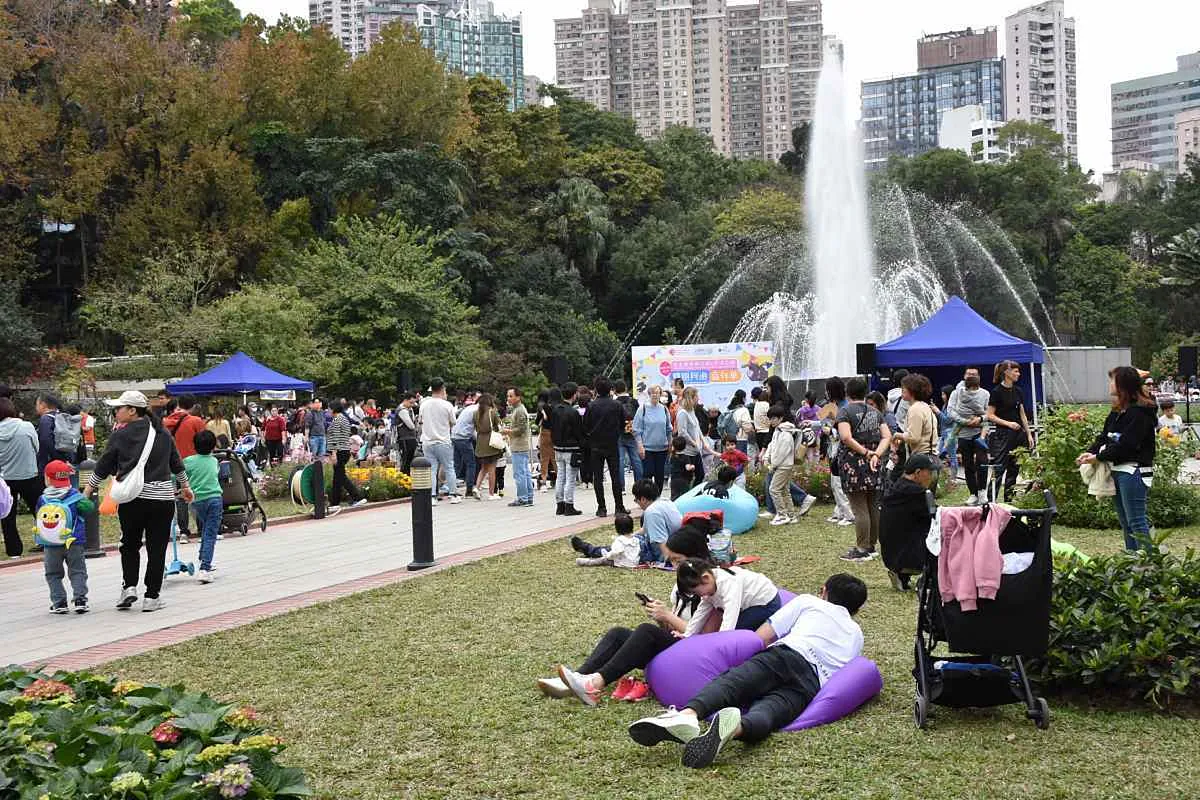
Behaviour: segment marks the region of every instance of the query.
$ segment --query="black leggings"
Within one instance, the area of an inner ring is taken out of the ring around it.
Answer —
[[[622,494],[623,490],[623,476],[621,471],[619,451],[614,450],[591,449],[592,464],[593,486],[597,502],[598,508],[605,508],[606,504],[604,496],[604,473],[606,462],[612,486],[612,492],[615,509],[623,508]]]
[[[20,556],[23,552],[23,542],[19,532],[17,520],[19,501],[23,499],[31,515],[45,486],[41,475],[25,479],[7,481],[12,497],[12,506],[7,516],[3,517],[2,528],[6,555],[11,557]]]
[[[975,494],[983,488],[983,483],[980,479],[980,469],[982,465],[978,457],[980,453],[979,440],[977,436],[970,438],[960,438],[958,442],[959,460],[964,472],[969,493]]]
[[[332,505],[336,506],[340,505],[343,491],[348,495],[352,502],[357,502],[361,497],[360,493],[346,475],[346,466],[351,455],[349,450],[339,450],[336,454],[336,458],[333,470],[333,476],[330,494],[330,500]]]
[[[990,461],[990,465],[995,474],[995,482],[1003,485],[1003,502],[1010,502],[1019,476],[1019,465],[1016,450],[1028,446],[1024,430],[1014,430],[1006,428],[997,428],[988,438]]]
[[[121,536],[120,551],[124,588],[137,587],[140,568],[140,550],[144,540],[147,553],[147,562],[145,574],[145,598],[158,598],[164,576],[166,551],[170,538],[171,524],[176,511],[174,500],[154,500],[138,498],[118,505],[118,515],[122,532]]]
[[[643,623],[635,629],[616,627],[609,629],[596,646],[591,654],[578,671],[582,674],[599,673],[607,685],[617,680],[632,670],[645,668],[654,657],[678,641],[672,634],[655,624]]]
[[[707,684],[686,706],[704,718],[725,707],[741,707],[750,709],[741,716],[742,740],[748,743],[758,742],[768,737],[772,731],[781,729],[797,718],[820,690],[820,682],[813,665],[790,647],[779,645],[763,650],[747,661],[726,671]]]

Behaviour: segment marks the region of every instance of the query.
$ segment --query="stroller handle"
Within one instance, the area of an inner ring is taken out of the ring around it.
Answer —
[[[1016,509],[1011,512],[1013,516],[1031,519],[1042,519],[1048,517],[1053,518],[1057,513],[1057,506],[1055,497],[1049,489],[1044,489],[1043,494],[1046,505],[1043,509]],[[927,508],[931,516],[935,515],[937,511],[936,498],[931,490],[927,490],[925,494]]]

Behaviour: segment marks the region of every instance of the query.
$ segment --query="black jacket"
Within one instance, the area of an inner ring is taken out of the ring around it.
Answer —
[[[626,418],[625,411],[621,403],[609,395],[605,395],[592,400],[583,418],[584,427],[591,449],[609,452],[616,452],[620,437],[624,431]]]
[[[136,466],[146,442],[151,420],[147,417],[131,423],[113,432],[109,438],[106,449],[97,462],[93,475],[99,481],[113,475],[122,479]],[[156,436],[147,461],[144,476],[145,482],[157,482],[170,480],[173,476],[184,474],[184,467],[173,438],[164,428],[156,427]]]
[[[1135,463],[1142,467],[1152,468],[1156,451],[1156,431],[1157,421],[1155,407],[1147,405],[1134,405],[1124,411],[1111,410],[1105,421],[1102,432],[1095,441],[1089,451],[1097,455],[1098,460],[1112,464]]]
[[[639,403],[637,399],[629,395],[622,395],[624,396],[614,398],[621,406],[624,412],[626,424],[631,424],[639,408]],[[631,440],[635,437],[631,432],[626,434],[623,427],[622,435]]]
[[[553,406],[551,413],[551,432],[553,446],[557,449],[578,449],[582,446],[584,434],[583,425],[583,420],[576,407],[562,402]]]
[[[926,549],[925,540],[929,530],[931,520],[925,496],[925,489],[902,475],[891,484],[881,504],[879,527],[879,535],[882,558],[886,567],[894,572],[919,572],[924,566]]]

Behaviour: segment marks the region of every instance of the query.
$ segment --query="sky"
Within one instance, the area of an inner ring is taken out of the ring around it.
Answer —
[[[1200,3],[1183,0],[1140,0],[1133,6],[1114,0],[1067,0],[1066,12],[1076,19],[1080,161],[1083,168],[1099,174],[1111,169],[1111,83],[1175,71],[1175,56],[1200,50]],[[967,28],[1002,27],[1006,16],[1031,3],[982,0],[825,0],[823,12],[825,33],[838,36],[845,44],[846,85],[856,88],[862,80],[916,71],[916,40],[923,35]],[[495,0],[496,11],[525,17],[525,72],[549,81],[554,77],[553,19],[578,15],[587,0]],[[281,12],[307,18],[308,0],[234,0],[243,13],[256,13],[272,23]],[[857,96],[849,104],[859,106]],[[730,5],[749,4],[731,0]]]

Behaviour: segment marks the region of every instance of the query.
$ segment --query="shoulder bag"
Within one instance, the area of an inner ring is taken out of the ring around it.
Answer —
[[[156,432],[154,425],[150,423],[146,441],[135,467],[122,478],[114,477],[109,488],[108,496],[116,503],[120,504],[134,500],[140,495],[144,487],[145,477],[145,468],[155,440]]]

